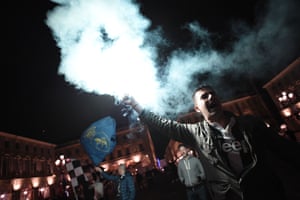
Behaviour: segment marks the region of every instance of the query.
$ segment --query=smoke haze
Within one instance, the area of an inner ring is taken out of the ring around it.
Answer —
[[[240,80],[240,77],[261,78],[268,74],[276,73],[278,68],[284,67],[298,56],[300,40],[299,33],[300,26],[299,1],[295,0],[273,0],[268,2],[258,14],[255,25],[251,28],[242,22],[232,22],[232,31],[235,35],[235,39],[230,48],[221,51],[214,48],[211,33],[195,20],[184,26],[192,33],[195,45],[191,50],[183,49],[174,49],[167,58],[163,65],[159,64],[158,48],[168,43],[161,30],[150,31],[151,21],[141,14],[139,4],[134,1],[126,0],[52,0],[58,4],[53,10],[49,11],[46,23],[51,29],[58,46],[61,50],[61,61],[58,73],[64,75],[66,80],[77,88],[89,92],[112,95],[119,98],[126,94],[132,95],[145,107],[153,110],[162,114],[184,112],[191,108],[191,92],[202,80],[222,90],[221,86],[225,88],[225,95],[229,96],[248,80]],[[224,81],[224,73],[231,83],[238,83],[234,85],[226,85]]]

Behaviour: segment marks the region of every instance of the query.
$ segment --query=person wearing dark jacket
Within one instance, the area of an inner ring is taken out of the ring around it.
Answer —
[[[299,176],[300,162],[300,147],[298,143],[284,139],[277,134],[271,127],[267,127],[265,123],[257,117],[249,115],[242,116],[237,116],[230,112],[224,110],[220,101],[213,88],[207,85],[205,85],[196,89],[192,96],[194,104],[194,110],[203,116],[203,120],[196,123],[182,123],[159,116],[141,107],[134,98],[126,97],[123,100],[124,104],[129,105],[139,114],[140,120],[149,126],[159,128],[161,133],[166,135],[170,138],[188,145],[196,150],[202,163],[206,174],[207,184],[211,198],[214,200],[262,200],[268,199],[277,200],[291,200],[300,199],[300,189],[299,180],[294,183],[287,183],[287,181],[283,181],[277,166],[278,163],[285,163],[289,170],[296,172],[292,175]],[[288,187],[289,194],[285,191]]]
[[[134,180],[132,176],[129,172],[126,171],[126,167],[125,164],[120,164],[118,168],[118,175],[115,175],[109,174],[105,172],[99,167],[95,167],[95,170],[99,172],[100,172],[104,179],[115,181],[117,184],[117,192],[116,199],[119,200],[134,200],[135,198],[135,187]]]

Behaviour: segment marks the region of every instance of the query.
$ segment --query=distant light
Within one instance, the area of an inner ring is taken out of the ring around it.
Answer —
[[[118,165],[123,164],[125,164],[125,161],[126,160],[122,159],[118,161],[117,162]]]
[[[58,158],[55,162],[55,164],[57,167],[60,163],[60,160]]]
[[[290,117],[292,114],[291,108],[286,108],[282,110],[281,113],[286,117]]]
[[[283,96],[282,99],[284,101],[286,101],[288,99],[287,96]]]
[[[160,160],[161,159],[157,158],[157,163],[160,170],[161,166]]]
[[[59,156],[60,160],[64,160],[64,155],[62,154]]]
[[[22,181],[23,183],[22,179],[14,179],[12,184],[13,186],[13,190],[16,191],[20,189],[22,185]]]
[[[281,130],[285,130],[287,127],[287,125],[285,124],[281,124],[280,127]]]
[[[141,155],[136,155],[132,157],[133,161],[137,163],[140,162],[141,158]]]
[[[110,168],[109,164],[104,164],[100,166],[105,170],[103,171],[108,171],[109,167]]]
[[[51,176],[49,176],[47,177],[47,181],[48,185],[52,185],[54,183],[55,175]]]
[[[271,127],[271,125],[266,121],[264,121],[264,123],[267,127]]]
[[[291,91],[288,95],[289,98],[293,98],[294,96],[294,95]]]
[[[34,177],[36,178],[32,178],[31,180],[33,188],[35,188],[39,187],[40,183],[40,178]]]
[[[295,104],[296,108],[300,109],[300,102],[298,102]]]
[[[66,177],[69,182],[71,181],[71,178],[69,174],[67,174]]]

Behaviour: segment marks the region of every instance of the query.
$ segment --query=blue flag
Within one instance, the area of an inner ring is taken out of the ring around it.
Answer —
[[[116,123],[115,119],[109,116],[107,116],[91,124],[82,134],[80,138],[80,142],[81,144],[92,161],[94,165],[99,165],[99,163],[103,161],[106,156],[112,152],[116,144]]]

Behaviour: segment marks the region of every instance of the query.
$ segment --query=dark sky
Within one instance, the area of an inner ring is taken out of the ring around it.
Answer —
[[[57,73],[60,60],[60,52],[54,40],[50,30],[45,24],[46,12],[56,5],[48,0],[38,1],[6,1],[2,7],[7,14],[2,14],[2,35],[1,97],[1,103],[0,107],[1,113],[0,131],[8,132],[14,134],[34,138],[53,143],[59,144],[72,139],[78,139],[82,133],[91,123],[104,116],[110,115],[116,117],[118,128],[127,125],[127,119],[122,118],[119,107],[115,106],[113,97],[106,95],[100,95],[90,94],[75,88],[64,80],[64,77]],[[163,27],[166,37],[172,42],[169,47],[160,52],[162,56],[166,56],[174,48],[189,48],[191,37],[187,31],[181,28],[184,23],[196,20],[212,34],[214,49],[227,49],[236,38],[232,31],[231,22],[241,21],[251,28],[259,24],[259,19],[265,8],[267,0],[227,0],[180,0],[176,1],[166,0],[162,1],[146,0],[140,0],[142,13],[151,20],[153,29],[159,26]],[[299,55],[298,44],[286,59],[280,62],[284,67]]]

